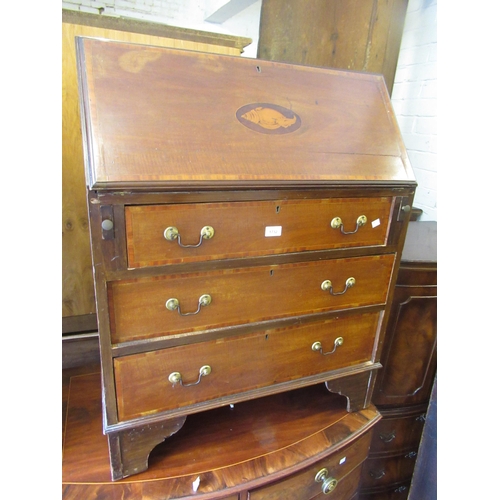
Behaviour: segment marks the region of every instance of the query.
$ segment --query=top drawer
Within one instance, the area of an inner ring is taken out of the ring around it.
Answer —
[[[391,197],[354,198],[213,203],[142,206],[129,206],[125,208],[128,265],[132,268],[189,262],[268,255],[283,253],[364,246],[382,246],[386,244],[392,201]],[[206,238],[201,236],[202,228],[211,227]]]

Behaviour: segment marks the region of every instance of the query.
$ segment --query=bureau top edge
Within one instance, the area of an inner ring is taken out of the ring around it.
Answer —
[[[392,181],[384,180],[325,180],[321,181],[311,180],[307,181],[301,180],[286,180],[282,179],[278,181],[268,180],[250,181],[246,180],[218,181],[152,181],[88,182],[88,190],[104,194],[120,192],[124,194],[140,193],[186,192],[214,190],[227,191],[238,191],[242,192],[252,190],[269,191],[293,189],[312,190],[324,190],[360,187],[378,189],[415,189],[418,185],[415,180],[396,180]]]

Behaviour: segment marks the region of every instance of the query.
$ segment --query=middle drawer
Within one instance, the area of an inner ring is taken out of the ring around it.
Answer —
[[[340,369],[371,361],[379,322],[380,313],[375,312],[302,325],[263,331],[255,333],[120,357],[115,359],[114,363],[118,408],[120,419],[127,419],[198,403]],[[204,375],[200,375],[201,368],[206,368]]]
[[[164,276],[108,283],[111,340],[115,343],[159,337],[289,317],[365,306],[385,304],[391,275],[395,258],[394,254],[382,255],[234,269]]]

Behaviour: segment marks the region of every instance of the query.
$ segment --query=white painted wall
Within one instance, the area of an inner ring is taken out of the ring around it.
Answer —
[[[251,38],[252,39],[252,43],[244,49],[242,56],[247,57],[256,58],[257,54],[259,34],[260,24],[260,17],[262,2],[262,0],[257,0],[237,14],[223,23],[222,25],[213,25],[217,30],[217,26],[221,26],[229,32],[235,35]]]
[[[408,153],[418,184],[414,206],[424,210],[420,220],[437,221],[437,51],[437,0],[409,0],[400,52],[392,95],[392,102]]]

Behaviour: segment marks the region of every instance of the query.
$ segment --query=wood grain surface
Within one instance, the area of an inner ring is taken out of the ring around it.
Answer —
[[[149,470],[118,482],[111,483],[108,456],[107,439],[102,433],[100,375],[96,374],[72,376],[69,388],[63,447],[62,481],[64,499],[89,498],[142,498],[153,499],[194,498],[193,481],[200,477],[197,498],[230,498],[241,489],[255,488],[298,472],[352,445],[356,446],[357,438],[370,439],[369,431],[381,417],[373,406],[356,413],[346,413],[344,398],[329,393],[322,385],[239,404],[189,416],[184,427],[176,434],[154,449],[149,460]],[[344,468],[351,469],[352,465],[348,459]]]
[[[125,208],[127,239],[128,265],[132,268],[177,263],[268,255],[325,249],[376,246],[385,246],[393,201],[390,197],[375,198],[340,198],[313,200],[279,200],[256,202],[222,203],[206,203],[175,205],[130,206]],[[167,241],[163,235],[167,227],[176,227],[179,231],[181,244],[197,244],[200,239],[200,229],[208,225],[214,228],[214,236],[208,240],[204,240],[198,248],[182,248],[177,240]],[[341,218],[343,234],[339,228],[333,229],[330,222],[335,218]],[[367,218],[366,224],[357,228],[357,218],[363,215]],[[279,230],[279,236],[273,236],[272,229]]]
[[[161,187],[200,186],[213,188],[217,185],[246,187],[274,183],[287,184],[360,181],[415,182],[382,77],[364,73],[356,73],[256,60],[79,38],[78,49],[82,89],[86,104],[84,109],[88,162],[88,182],[90,188],[137,187],[145,183]],[[263,124],[271,118],[261,116],[266,110],[277,123],[283,123],[283,116],[272,107],[281,106],[300,118],[301,126],[292,132],[275,135],[249,129],[236,119],[237,110],[248,105],[255,105],[248,115]]]
[[[373,305],[384,305],[387,299],[388,286],[392,273],[395,256],[391,254],[282,265],[247,268],[238,268],[233,270],[171,275],[139,280],[123,280],[109,283],[108,290],[110,305],[111,332],[113,343],[185,333],[287,317]],[[196,312],[200,297],[208,293],[212,299],[211,303],[200,308],[200,313],[183,317],[175,310],[168,310],[165,303],[172,298],[178,299],[181,313]],[[321,288],[323,280],[330,280],[336,297]],[[350,288],[346,289],[346,280],[353,276],[357,282]]]
[[[118,407],[120,419],[134,418],[143,415],[190,405],[200,402],[311,376],[329,372],[371,361],[375,338],[378,331],[379,313],[371,313],[298,327],[291,327],[183,346],[116,358],[114,362]],[[168,379],[171,372],[180,372],[184,384],[196,383],[200,368],[206,365],[211,366],[211,373],[201,379],[196,386],[184,387],[179,384],[171,384]],[[319,341],[323,344],[325,353],[335,349],[334,353],[325,355],[311,349],[312,344]],[[342,337],[343,344],[335,348],[335,339]]]

